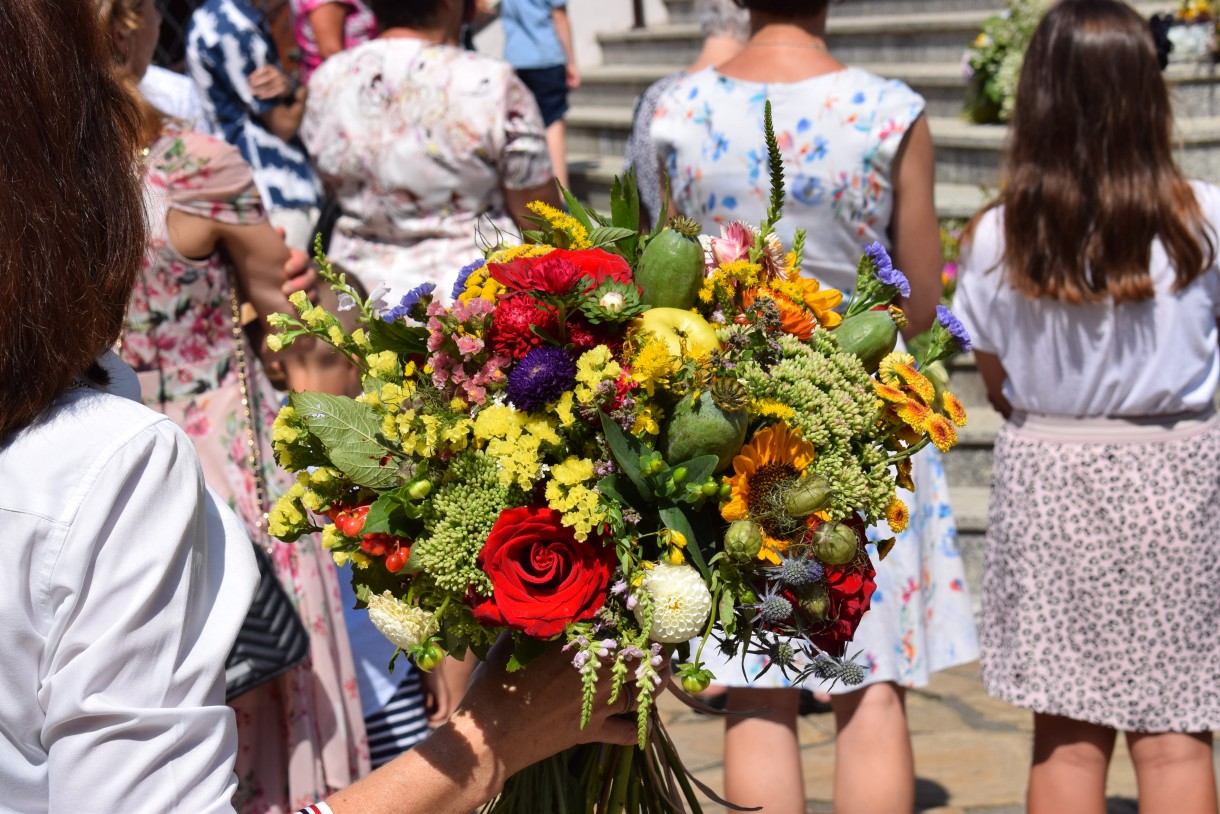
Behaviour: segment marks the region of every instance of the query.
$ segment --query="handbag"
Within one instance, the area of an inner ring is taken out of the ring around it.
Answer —
[[[226,700],[231,700],[279,676],[304,662],[309,653],[309,636],[272,566],[268,552],[254,542],[253,547],[259,570],[259,581],[254,598],[225,662]],[[258,507],[264,518],[268,507],[259,446],[251,407],[245,336],[242,327],[240,308],[235,287],[230,283],[229,298],[242,405],[245,414],[247,434],[248,464],[253,473]],[[262,529],[263,519],[257,525]]]

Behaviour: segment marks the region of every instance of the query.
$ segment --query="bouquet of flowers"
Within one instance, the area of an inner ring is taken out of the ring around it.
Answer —
[[[985,19],[979,34],[963,55],[963,73],[968,83],[963,112],[965,118],[977,124],[1007,123],[1012,115],[1016,92],[1025,53],[1034,30],[1050,4],[1050,0],[1007,0],[1005,12]]]
[[[361,315],[361,328],[345,333],[335,316],[296,297],[297,315],[278,315],[277,346],[307,335],[329,342],[362,370],[363,394],[355,399],[312,393],[294,393],[274,425],[278,461],[299,478],[269,516],[272,533],[287,541],[318,530],[337,563],[354,563],[354,584],[373,621],[405,654],[426,669],[447,653],[484,653],[499,636],[513,637],[512,669],[524,669],[545,646],[564,646],[584,684],[586,721],[600,683],[609,682],[612,704],[633,695],[640,734],[638,748],[582,746],[510,779],[491,811],[676,811],[700,805],[652,705],[662,659],[675,654],[675,675],[688,692],[705,688],[711,678],[700,657],[709,640],[730,654],[764,652],[778,669],[853,683],[864,671],[842,656],[872,595],[874,571],[865,547],[865,529],[884,519],[895,534],[908,522],[895,486],[910,488],[910,456],[929,443],[947,451],[966,418],[959,400],[919,369],[970,344],[958,321],[944,308],[923,360],[893,350],[903,317],[889,302],[910,287],[880,245],[869,246],[860,260],[856,295],[840,316],[841,295],[801,276],[803,235],[786,251],[773,231],[783,206],[783,171],[767,110],[772,193],[768,214],[759,228],[734,223],[712,238],[683,218],[642,236],[632,177],[615,184],[609,218],[568,197],[569,214],[536,202],[536,224],[522,246],[488,248],[486,257],[461,270],[448,305],[423,285],[392,308],[360,298],[323,261],[323,274]],[[883,558],[894,539],[878,544]]]

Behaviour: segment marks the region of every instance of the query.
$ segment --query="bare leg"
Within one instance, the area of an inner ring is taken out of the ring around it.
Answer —
[[[761,710],[757,717],[726,717],[724,758],[725,796],[728,801],[745,807],[762,806],[762,814],[795,814],[806,809],[797,727],[798,689],[732,687],[727,690],[726,709],[730,711]]]
[[[834,814],[873,814],[877,812],[900,814],[913,811],[915,782],[914,762],[904,705],[905,690],[893,683],[885,682],[870,685],[861,690],[831,697],[836,723],[834,798]]]
[[[566,132],[564,120],[560,119],[547,126],[545,133],[546,141],[551,158],[555,177],[566,189],[569,184],[569,180],[566,156]]]
[[[1217,798],[1213,762],[1211,733],[1163,733],[1153,734],[1129,732],[1126,737],[1136,772],[1139,792],[1139,809],[1142,814],[1175,814],[1180,811],[1201,814],[1217,814]]]
[[[1064,717],[1035,713],[1033,755],[1028,791],[1027,809],[1030,814],[1061,814],[1066,811],[1075,814],[1105,814],[1105,785],[1107,772],[1117,733],[1113,729]]]

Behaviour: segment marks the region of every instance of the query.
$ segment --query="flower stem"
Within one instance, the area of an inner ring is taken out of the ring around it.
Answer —
[[[604,814],[621,814],[624,810],[629,786],[632,780],[633,759],[635,746],[623,746],[619,748],[614,781]]]
[[[926,435],[915,444],[885,459],[887,464],[894,464],[910,457],[924,448],[931,442],[931,437]]]

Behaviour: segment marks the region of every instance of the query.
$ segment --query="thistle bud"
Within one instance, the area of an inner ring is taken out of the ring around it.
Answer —
[[[830,505],[833,494],[830,482],[823,476],[811,473],[799,480],[786,491],[783,498],[785,512],[791,517],[800,518],[821,510]]]
[[[742,563],[750,562],[757,557],[761,549],[763,540],[761,528],[751,520],[737,520],[730,525],[725,535],[725,550],[731,560]]]
[[[840,523],[828,523],[821,526],[816,533],[813,550],[818,559],[829,565],[843,565],[852,561],[856,556],[859,545],[859,540],[854,530]]]

